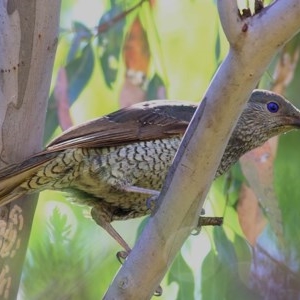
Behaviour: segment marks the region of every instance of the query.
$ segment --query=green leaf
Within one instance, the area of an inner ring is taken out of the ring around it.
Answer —
[[[243,266],[243,273],[247,272],[248,274],[250,271],[250,266],[252,258],[251,251],[249,244],[244,238],[237,234],[235,234],[234,239],[234,246],[237,259],[239,264],[238,269],[240,266],[240,262],[242,262]],[[247,271],[245,268],[245,264],[248,269]]]
[[[54,92],[52,92],[50,96],[48,101],[48,105],[46,117],[44,133],[44,144],[47,144],[50,139],[52,136],[55,130],[58,126],[59,124],[57,111],[55,98],[54,96]]]
[[[213,234],[214,238],[215,244],[220,261],[222,261],[222,264],[226,265],[226,269],[227,268],[233,273],[237,271],[237,259],[236,255],[235,250],[231,241],[229,241],[224,231],[223,227],[218,227],[220,228],[214,228]]]
[[[215,196],[219,199],[220,198],[224,199],[224,205],[235,207],[237,203],[239,195],[240,188],[243,182],[245,182],[244,176],[242,172],[239,164],[238,163],[233,166],[229,172],[218,178],[214,181],[212,188],[212,190],[216,192],[218,194]],[[218,202],[220,204],[220,200],[217,200]]]
[[[111,88],[116,79],[118,67],[119,58],[123,41],[123,33],[125,22],[125,17],[116,19],[123,11],[123,6],[119,4],[114,6],[107,12],[103,15],[99,22],[99,28],[105,28],[98,35],[98,39],[99,55],[100,63],[102,68],[105,81],[107,86]]]
[[[86,26],[79,22],[75,21],[73,24],[74,29],[75,33],[71,44],[67,59],[67,63],[69,63],[73,60],[74,60],[78,51],[83,40],[87,40],[89,42],[93,36],[91,32]]]
[[[147,217],[143,219],[140,223],[137,230],[136,237],[136,241],[138,238],[141,234],[144,229],[144,228],[148,221],[149,217]]]
[[[82,91],[85,87],[91,76],[94,68],[94,54],[90,43],[88,43],[83,49],[78,57],[72,61],[66,66],[66,70],[68,79],[68,99],[70,105],[74,103]],[[52,136],[54,132],[59,125],[56,101],[53,90],[48,101],[48,106],[45,124],[44,139],[44,144],[46,144]]]
[[[299,132],[293,132],[280,137],[280,142],[278,148],[277,158],[275,162],[274,186],[279,199],[280,205],[282,211],[283,223],[286,241],[288,246],[285,251],[294,257],[296,255],[294,262],[292,264],[294,269],[296,263],[299,268],[300,255],[299,251],[300,247],[300,237],[299,224],[300,226],[299,217],[300,205],[299,172],[300,167],[299,152]]]
[[[69,63],[66,67],[67,74],[69,86],[68,89],[69,102],[71,106],[74,102],[78,97],[88,82],[92,74],[94,67],[94,55],[91,44],[89,42],[83,49],[80,56],[74,60]]]
[[[215,60],[216,62],[220,62],[221,52],[221,48],[220,35],[218,27],[217,28],[216,38],[215,45]]]
[[[194,297],[194,290],[195,288],[193,272],[192,271],[185,261],[180,252],[175,259],[168,273],[168,277],[167,279],[168,283],[176,282],[179,286],[179,290],[177,295],[177,299],[193,299]]]
[[[244,264],[243,255],[238,256],[243,259],[240,261],[235,250],[234,243],[228,239],[223,228],[222,227],[214,228],[213,233],[216,251],[211,250],[203,262],[202,273],[202,298],[211,300],[218,299],[246,299],[250,300],[255,299],[261,299],[259,295],[254,291],[250,290],[246,285],[244,280],[240,278],[239,270],[240,264]],[[243,242],[240,250],[245,249],[244,244]],[[242,242],[237,236],[239,244]],[[249,261],[249,256],[246,260]],[[247,251],[248,255],[249,251]]]
[[[216,300],[224,299],[224,295],[226,288],[227,280],[222,280],[224,276],[222,274],[222,265],[215,251],[211,250],[206,257],[203,262],[202,267],[202,282],[201,280],[202,299]]]
[[[116,271],[119,267],[119,263],[113,254],[106,253],[105,244],[97,243],[98,229],[95,233],[86,226],[90,223],[86,219],[78,220],[74,220],[74,216],[72,211],[73,205],[64,213],[61,212],[60,208],[65,206],[58,205],[58,208],[54,208],[48,220],[47,225],[43,224],[39,224],[38,231],[41,233],[31,238],[31,246],[28,250],[27,258],[24,267],[22,275],[22,293],[24,299],[45,299],[49,300],[62,299],[72,299],[76,300],[85,299],[101,299],[106,291]],[[87,242],[92,239],[92,247]],[[96,225],[91,224],[93,228]]]
[[[55,207],[49,220],[48,224],[48,230],[53,233],[52,236],[52,242],[61,245],[65,242],[68,242],[71,230],[71,225],[67,223],[68,221],[67,215],[65,214],[60,213],[59,208]]]
[[[150,82],[149,83],[146,94],[146,99],[151,100],[158,99],[162,99],[166,98],[165,91],[165,86],[163,81],[160,76],[156,73],[152,78]],[[163,94],[162,92],[163,90]]]

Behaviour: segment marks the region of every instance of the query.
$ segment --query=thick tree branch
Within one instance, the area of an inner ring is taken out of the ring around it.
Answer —
[[[159,209],[150,219],[137,243],[114,280],[104,299],[149,299],[162,279],[177,253],[195,225],[199,213],[214,176],[232,129],[253,89],[279,47],[300,30],[300,8],[298,0],[277,1],[271,6],[262,10],[259,14],[238,22],[236,1],[229,1],[219,0],[218,5],[221,21],[231,46],[228,55],[218,71],[204,97],[204,101],[197,111],[184,138],[173,165],[170,170],[160,197]]]
[[[1,25],[0,38],[0,167],[20,161],[37,151],[41,148],[43,131],[53,62],[57,44],[60,4],[60,0],[52,1],[40,0],[24,1],[0,0],[0,21]],[[0,299],[16,299],[25,255],[35,208],[36,201],[27,201],[23,198],[0,209]]]

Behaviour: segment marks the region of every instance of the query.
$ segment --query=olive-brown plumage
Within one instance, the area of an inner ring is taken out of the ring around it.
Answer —
[[[193,104],[159,100],[141,103],[118,111],[103,117],[70,129],[50,143],[45,150],[18,164],[9,167],[0,171],[0,206],[10,202],[25,194],[48,189],[67,191],[74,202],[86,204],[92,207],[91,214],[95,221],[112,235],[125,249],[129,250],[128,246],[109,223],[112,221],[138,217],[151,213],[146,201],[149,197],[158,195],[182,137],[196,108]],[[300,127],[300,111],[281,96],[267,91],[256,90],[252,94],[232,134],[223,156],[215,177],[222,175],[246,152],[260,145],[271,137]]]

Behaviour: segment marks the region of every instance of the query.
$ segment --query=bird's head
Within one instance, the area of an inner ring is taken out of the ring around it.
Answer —
[[[260,90],[254,90],[239,120],[235,130],[237,131],[234,136],[240,137],[246,145],[246,151],[250,150],[262,144],[271,137],[287,132],[293,129],[300,128],[300,111],[293,105],[283,97],[270,91]]]

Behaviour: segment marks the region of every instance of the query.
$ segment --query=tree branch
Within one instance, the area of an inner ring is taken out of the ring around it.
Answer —
[[[1,25],[0,36],[0,161],[1,167],[20,161],[41,149],[47,103],[53,63],[56,49],[58,30],[60,6],[60,1],[35,0],[29,1],[5,1],[0,1],[0,21]],[[25,255],[35,208],[36,201],[27,201],[23,198],[0,209],[0,299],[16,299]]]
[[[273,5],[262,10],[259,14],[238,22],[236,0],[226,1],[219,0],[218,6],[222,24],[227,37],[231,46],[228,55],[214,78],[204,98],[204,104],[200,105],[191,123],[171,168],[161,194],[161,200],[158,211],[151,217],[140,238],[114,280],[104,299],[149,299],[162,279],[177,253],[195,225],[198,215],[215,174],[226,144],[246,101],[274,55],[281,45],[299,31],[300,27],[298,20],[300,16],[300,9],[298,0],[276,1]]]
[[[239,15],[239,10],[237,6],[237,1],[235,0],[228,0],[226,1],[219,1],[218,4],[219,15],[224,32],[230,45],[232,45],[236,44],[241,32],[241,28],[242,23],[241,19]]]
[[[258,14],[239,22],[237,11],[236,1],[230,1],[218,0],[218,8],[223,26],[231,46],[227,56],[213,80],[187,131],[168,175],[160,198],[159,209],[149,220],[139,240],[115,278],[104,299],[150,299],[177,253],[195,225],[200,211],[216,171],[232,130],[246,102],[273,56],[280,46],[300,30],[300,8],[298,0],[275,1],[273,5],[264,9]]]

